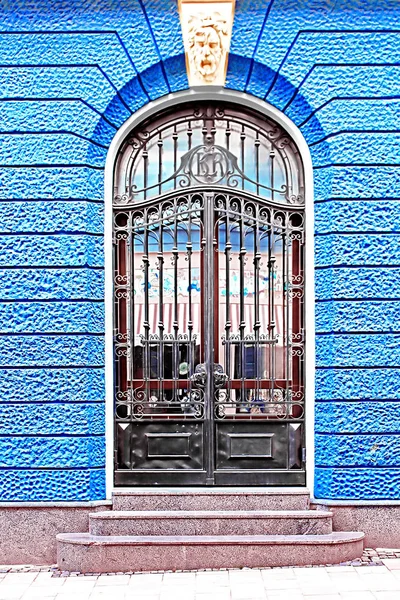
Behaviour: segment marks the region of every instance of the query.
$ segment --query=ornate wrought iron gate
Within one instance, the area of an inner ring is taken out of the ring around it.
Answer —
[[[187,104],[178,114],[166,113],[133,133],[120,150],[115,169],[114,228],[115,367],[115,468],[115,485],[147,484],[218,485],[304,485],[304,256],[304,192],[302,164],[295,144],[274,122],[229,105],[221,107],[210,103],[200,107]]]

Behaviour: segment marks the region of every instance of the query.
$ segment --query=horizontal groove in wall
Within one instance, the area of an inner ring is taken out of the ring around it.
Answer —
[[[102,232],[77,231],[59,230],[52,231],[47,231],[43,232],[37,231],[8,231],[0,232],[0,238],[3,237],[21,236],[19,237],[28,236],[32,237],[39,236],[43,237],[60,236],[81,236],[100,237],[104,237],[104,233]]]
[[[104,271],[104,266],[95,266],[86,264],[84,265],[4,265],[0,266],[0,271],[3,270],[41,270],[39,269],[46,270],[89,270]]]
[[[0,366],[0,371],[5,370],[43,370],[54,369],[58,370],[77,369],[104,369],[105,365],[104,364],[96,365],[75,364],[73,365],[59,365],[55,364],[51,365],[41,365],[39,364],[34,366],[30,365],[29,366],[21,365],[17,366],[11,365],[4,365]]]
[[[388,369],[393,370],[400,369],[400,365],[381,365],[365,366],[347,365],[343,366],[339,365],[321,366],[316,365],[316,370],[363,370],[384,369]]]
[[[316,298],[315,301],[318,304],[347,302],[345,303],[360,302],[364,303],[375,302],[400,302],[400,297],[380,297],[376,296],[358,297],[341,297],[337,297],[325,298]]]
[[[314,235],[316,237],[323,237],[330,236],[334,237],[341,236],[351,236],[358,235],[356,236],[371,235],[400,235],[400,230],[365,230],[338,231],[328,231],[320,232],[316,231]]]
[[[23,467],[9,466],[11,467],[0,466],[0,471],[36,471],[47,471],[58,472],[62,473],[64,471],[102,471],[106,468],[103,466],[82,466],[72,467],[68,466],[64,467],[33,467],[21,466]]]
[[[396,269],[400,268],[400,264],[393,264],[389,265],[383,264],[365,264],[367,263],[359,264],[345,264],[341,263],[341,264],[317,265],[314,266],[315,270],[342,269],[379,269],[383,270],[392,269]]]
[[[348,335],[353,336],[370,335],[396,335],[400,334],[400,331],[396,330],[372,330],[350,331],[344,330],[336,331],[332,330],[327,332],[322,332],[316,331],[315,335],[320,337],[333,336]],[[6,335],[15,335],[11,333],[9,334],[3,334]]]
[[[64,400],[59,401],[57,400],[51,400],[47,401],[39,400],[33,400],[29,399],[28,401],[24,403],[20,401],[16,401],[14,400],[10,401],[0,400],[0,405],[7,406],[13,406],[11,405],[20,406],[30,405],[43,406],[55,406],[66,405],[68,406],[76,404],[77,405],[83,405],[87,404],[94,405],[104,405],[106,401],[102,400],[91,400],[87,399],[66,401]]]
[[[79,198],[22,198],[13,198],[10,197],[6,198],[0,198],[0,203],[20,202],[22,203],[27,202],[29,203],[46,202],[50,204],[55,203],[64,202],[62,203],[71,202],[85,202],[93,204],[98,204],[103,205],[105,200],[101,199]]]
[[[97,337],[104,337],[105,334],[104,331],[100,332],[82,331],[84,332],[66,332],[62,331],[50,332],[12,332],[14,331],[6,332],[0,332],[0,337],[64,337],[68,336],[70,337],[74,336]]]
[[[389,402],[394,403],[400,403],[400,398],[384,398],[380,397],[371,399],[372,398],[363,398],[353,398],[349,399],[345,398],[333,398],[327,399],[315,398],[315,403],[320,404],[331,404],[335,403],[340,404],[344,404],[371,403],[376,404],[380,403],[385,404]]]

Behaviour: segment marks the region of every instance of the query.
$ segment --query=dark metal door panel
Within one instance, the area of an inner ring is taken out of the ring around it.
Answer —
[[[299,424],[257,420],[259,421],[229,421],[216,423],[216,472],[215,477],[217,485],[235,485],[236,481],[240,480],[242,485],[305,485],[305,475],[302,459],[302,437]]]
[[[217,469],[254,469],[263,470],[288,468],[288,439],[286,423],[272,423],[256,421],[251,422],[241,421],[232,421],[230,422],[220,422],[216,424],[217,436],[216,463]]]
[[[163,482],[167,484],[172,483],[200,484],[205,483],[203,438],[203,423],[168,421],[157,422],[139,422],[131,423],[125,427],[119,423],[117,431],[118,455],[117,459],[119,467],[117,474],[118,480],[125,484],[139,483],[144,485]]]

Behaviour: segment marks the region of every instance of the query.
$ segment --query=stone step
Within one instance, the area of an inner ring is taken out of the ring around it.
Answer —
[[[205,536],[214,535],[293,535],[328,534],[332,532],[332,513],[325,511],[226,511],[106,511],[89,514],[89,532],[94,536],[156,536],[163,535],[172,536],[183,535],[188,536],[201,535]]]
[[[335,564],[360,557],[362,553],[364,534],[356,532],[335,532],[327,535],[271,536],[265,535],[247,536],[96,536],[86,533],[57,535],[58,557],[58,565],[61,570],[84,572],[107,572],[185,570],[212,568],[229,568],[314,565]]]
[[[251,488],[247,487],[235,488],[231,487],[227,488],[217,487],[213,488],[142,488],[117,490],[113,492],[113,510],[129,510],[142,511],[165,510],[204,510],[208,511],[217,510],[223,511],[232,510],[305,510],[309,509],[310,495],[306,488],[291,487],[283,488]]]

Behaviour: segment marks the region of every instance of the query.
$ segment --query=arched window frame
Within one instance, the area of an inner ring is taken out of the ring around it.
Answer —
[[[307,486],[313,494],[314,472],[314,391],[315,369],[315,318],[314,295],[314,212],[312,163],[309,148],[302,134],[295,124],[276,108],[261,100],[243,93],[224,89],[212,91],[208,90],[190,90],[163,97],[145,106],[128,119],[115,135],[108,152],[105,169],[105,230],[104,234],[105,256],[105,376],[106,398],[106,496],[110,499],[113,488],[114,452],[114,384],[113,377],[114,367],[113,344],[113,294],[112,287],[113,275],[112,252],[112,209],[114,193],[114,168],[119,149],[129,133],[144,121],[162,110],[188,102],[217,101],[241,105],[259,112],[272,119],[287,132],[298,148],[304,166],[304,176],[306,223],[305,271],[306,275],[305,292],[305,323],[306,327],[305,374],[306,429],[307,465]]]

